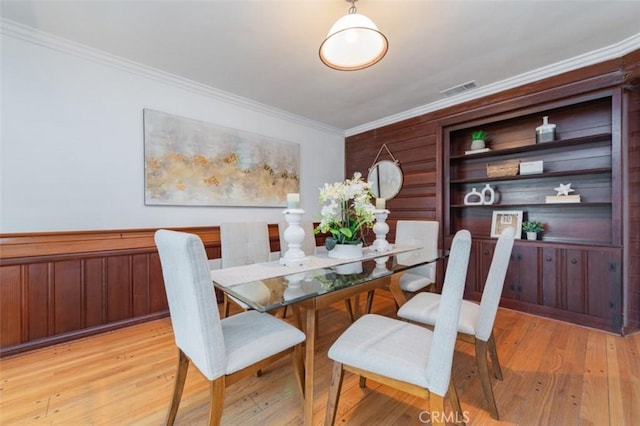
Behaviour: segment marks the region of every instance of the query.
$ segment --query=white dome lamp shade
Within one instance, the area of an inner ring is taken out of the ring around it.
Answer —
[[[357,13],[354,0],[346,0],[352,4],[347,14],[339,19],[331,28],[326,38],[321,45],[319,51],[320,58],[324,64],[336,70],[349,71],[360,70],[372,66],[384,57],[388,49],[388,40],[378,29],[374,22],[366,16]]]

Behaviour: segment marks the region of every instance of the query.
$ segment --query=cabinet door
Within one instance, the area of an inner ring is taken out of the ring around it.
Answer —
[[[496,243],[492,241],[484,241],[478,244],[478,257],[477,255],[478,263],[478,272],[477,276],[479,291],[482,292],[484,288],[490,267],[492,261]]]
[[[502,297],[516,299],[524,302],[538,304],[539,285],[538,272],[538,263],[537,246],[514,246],[511,256],[511,259],[505,280]]]
[[[586,312],[590,315],[611,320],[611,325],[614,330],[619,330],[622,325],[622,309],[621,305],[622,299],[622,287],[621,254],[619,250],[594,250],[588,250],[587,285],[587,294]]]
[[[561,280],[559,273],[561,269],[559,266],[560,250],[552,247],[544,247],[542,250],[542,291],[543,305],[549,307],[558,308],[562,307],[560,301],[562,300],[559,292],[561,288],[559,284]]]
[[[476,259],[479,251],[478,247],[480,243],[476,241],[472,241],[465,285],[464,296],[465,299],[479,301],[481,297],[481,293],[482,289],[480,281],[478,279],[478,267],[479,261]],[[441,284],[437,291],[442,292]],[[449,243],[449,250],[450,248],[450,241]]]
[[[564,251],[564,268],[565,272],[564,276],[565,298],[564,302],[567,310],[580,313],[586,313],[585,274],[584,268],[586,264],[585,259],[586,251],[578,249],[568,249]]]

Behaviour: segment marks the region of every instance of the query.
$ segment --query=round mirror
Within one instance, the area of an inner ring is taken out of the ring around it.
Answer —
[[[399,192],[402,186],[403,180],[403,175],[398,163],[387,160],[383,160],[376,163],[369,169],[369,173],[367,179],[370,185],[370,189],[376,198],[390,199],[396,196]]]

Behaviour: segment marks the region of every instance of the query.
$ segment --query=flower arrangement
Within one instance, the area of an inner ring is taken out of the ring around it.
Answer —
[[[331,237],[327,237],[325,245],[329,251],[337,244],[357,244],[363,241],[363,231],[373,226],[375,206],[371,203],[372,195],[370,191],[368,182],[363,180],[361,173],[355,172],[353,177],[342,182],[337,182],[331,185],[325,183],[324,187],[320,188],[319,201],[323,205],[320,216],[321,220],[318,226],[314,229],[314,233],[331,233]]]

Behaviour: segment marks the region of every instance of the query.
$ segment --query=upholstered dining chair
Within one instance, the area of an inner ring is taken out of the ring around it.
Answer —
[[[503,377],[497,353],[493,331],[493,327],[512,250],[515,236],[514,228],[507,228],[501,234],[496,245],[488,274],[483,291],[480,304],[469,301],[463,300],[457,328],[459,340],[475,344],[475,357],[484,396],[491,414],[495,419],[499,419],[498,412],[488,371],[488,364],[487,355],[491,357],[495,377],[501,381]],[[444,309],[441,301],[444,296],[434,293],[418,293],[401,307],[398,312],[399,317],[429,326],[436,325]]]
[[[398,262],[402,263],[403,256],[414,256],[417,254],[420,256],[434,258],[437,254],[438,242],[439,222],[435,221],[413,220],[398,220],[396,226],[396,232],[395,243],[398,245],[418,245],[424,247],[419,253],[414,252],[398,255]],[[403,274],[399,281],[399,285],[404,292],[411,293],[415,293],[423,289],[436,282],[436,262],[410,269]]]
[[[198,235],[159,229],[154,236],[159,254],[176,346],[178,347],[178,365],[172,400],[166,420],[166,425],[172,425],[175,421],[185,382],[189,363],[193,364],[209,381],[210,398],[209,425],[220,425],[224,402],[224,393],[226,388],[287,354],[291,354],[299,389],[303,393],[304,371],[301,346],[306,337],[300,330],[271,315],[254,311],[246,311],[221,320],[219,314],[203,244]]]
[[[236,223],[220,223],[221,255],[221,267],[225,268],[270,261],[270,244],[267,222],[238,222]],[[259,301],[267,302],[270,296],[269,290],[259,281],[248,286],[244,286],[242,291],[249,292],[252,299]],[[223,305],[223,316],[228,317],[231,301],[244,310],[250,309],[245,303],[225,293]]]
[[[354,322],[336,341],[329,350],[328,355],[334,362],[325,420],[327,426],[335,423],[344,372],[348,371],[361,376],[361,386],[367,378],[429,400],[432,424],[444,424],[444,396],[448,397],[455,412],[456,418],[462,420],[463,416],[454,383],[451,376],[453,355],[457,331],[456,325],[462,298],[470,253],[471,237],[468,231],[462,230],[457,232],[453,240],[442,293],[442,312],[433,331],[411,323],[375,314],[364,315]]]

